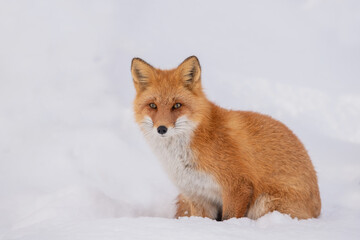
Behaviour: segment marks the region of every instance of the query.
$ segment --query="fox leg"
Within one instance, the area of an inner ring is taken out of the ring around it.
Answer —
[[[192,216],[196,216],[205,217],[218,220],[218,213],[221,209],[215,204],[204,201],[199,202],[197,201],[192,201],[187,198],[181,194],[180,194],[177,199],[177,209],[175,217],[177,218],[187,216],[187,217]]]
[[[176,202],[177,209],[176,211],[175,218],[183,217],[187,217],[192,216],[192,213],[191,208],[192,210],[191,202],[182,195],[180,193],[177,198],[177,204]]]
[[[321,204],[319,195],[314,194],[307,197],[305,201],[297,196],[293,197],[288,194],[283,192],[284,193],[271,195],[267,194],[262,194],[258,196],[252,205],[249,209],[246,216],[252,219],[256,219],[264,215],[269,212],[276,211],[282,212],[281,213],[290,215],[292,218],[305,219],[309,218],[318,217],[320,213]]]
[[[224,189],[223,194],[223,203],[222,216],[222,220],[226,220],[234,217],[236,218],[240,218],[245,216],[247,212],[250,205],[253,193],[253,189],[251,183],[244,179],[238,180],[238,184],[234,185],[230,188]]]
[[[277,201],[279,198],[271,197],[270,195],[266,194],[260,194],[262,195],[258,196],[254,203],[250,207],[246,215],[248,218],[252,219],[256,219],[266,214],[266,213],[274,211],[276,209],[276,205]]]

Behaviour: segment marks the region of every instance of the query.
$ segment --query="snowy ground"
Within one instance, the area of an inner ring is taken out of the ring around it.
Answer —
[[[0,5],[0,239],[220,239],[360,239],[360,5],[358,1],[180,1],[21,1],[1,0]],[[271,115],[287,124],[303,141],[309,152],[318,173],[323,206],[320,218],[300,221],[275,212],[255,221],[244,218],[218,222],[200,218],[170,219],[174,212],[174,199],[177,193],[148,147],[133,120],[131,103],[135,93],[130,74],[130,62],[133,56],[141,57],[155,66],[166,68],[174,67],[190,55],[198,55],[203,71],[203,83],[208,97],[223,107],[257,111]]]

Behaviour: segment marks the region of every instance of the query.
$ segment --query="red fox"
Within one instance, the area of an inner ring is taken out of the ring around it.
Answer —
[[[136,92],[134,103],[135,119],[169,176],[180,192],[177,201],[177,209],[175,217],[190,216],[200,216],[218,220],[246,217],[256,219],[271,211],[278,211],[294,218],[305,219],[320,216],[321,203],[316,173],[305,148],[296,136],[282,123],[268,116],[253,112],[226,110],[209,101],[202,90],[201,79],[201,68],[197,57],[191,56],[182,62],[177,68],[170,70],[159,70],[137,57],[132,60],[131,71]]]

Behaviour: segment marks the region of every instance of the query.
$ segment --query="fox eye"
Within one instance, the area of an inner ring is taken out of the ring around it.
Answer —
[[[177,109],[181,107],[183,105],[181,103],[177,103],[172,107],[175,109]]]
[[[149,104],[150,108],[155,109],[157,108],[156,104],[152,103]]]

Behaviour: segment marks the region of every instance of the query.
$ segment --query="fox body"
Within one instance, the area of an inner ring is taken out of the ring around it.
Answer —
[[[173,70],[161,70],[153,67],[139,58],[133,58],[131,69],[136,93],[134,104],[135,118],[146,138],[163,165],[170,178],[179,190],[176,217],[187,216],[200,216],[220,220],[244,217],[256,219],[271,211],[278,211],[300,219],[316,217],[320,215],[321,205],[316,173],[305,148],[296,136],[283,124],[268,116],[252,112],[226,110],[209,101],[202,90],[201,81],[201,68],[197,58],[193,56],[188,58]]]

